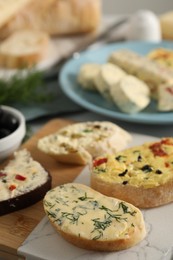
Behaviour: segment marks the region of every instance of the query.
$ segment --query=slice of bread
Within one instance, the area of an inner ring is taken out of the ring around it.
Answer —
[[[164,138],[156,142],[146,143],[139,146],[130,148],[118,153],[98,158],[94,160],[91,172],[91,187],[96,190],[101,192],[106,195],[118,198],[126,201],[140,208],[151,208],[169,203],[173,201],[173,138]]]
[[[140,242],[146,235],[145,225],[141,211],[134,206],[128,203],[111,197],[107,197],[85,185],[74,183],[69,183],[57,187],[49,191],[44,198],[43,202],[45,211],[51,223],[60,234],[69,242],[76,246],[90,250],[107,251],[115,251],[125,249],[133,246]]]
[[[6,68],[17,68],[22,69],[26,67],[31,67],[35,65],[42,60],[42,58],[46,55],[49,45],[49,36],[45,33],[40,31],[26,30],[20,30],[22,31],[17,31],[10,36],[6,39],[0,44],[0,66]]]
[[[1,13],[0,18],[0,27],[4,25],[6,23],[21,10],[29,3],[33,1],[34,0],[4,0],[0,0],[0,9]]]
[[[83,122],[70,125],[61,129],[57,132],[45,137],[41,138],[38,142],[38,148],[43,152],[53,157],[58,161],[65,163],[69,163],[83,165],[90,163],[92,159],[100,155],[119,151],[126,147],[126,145],[130,142],[132,138],[130,134],[115,124],[110,122],[101,122],[95,121],[93,122]]]
[[[51,177],[49,173],[36,161],[32,158],[29,152],[25,149],[15,152],[14,157],[7,165],[3,170],[0,170],[0,216],[12,212],[22,209],[31,205],[37,202],[43,198],[45,194],[51,187]]]

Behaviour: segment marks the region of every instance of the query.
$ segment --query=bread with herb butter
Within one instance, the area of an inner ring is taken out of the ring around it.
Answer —
[[[4,168],[5,169],[0,170],[0,216],[29,206],[37,202],[43,198],[46,193],[51,187],[51,177],[49,173],[40,165],[40,163],[34,160],[26,149],[25,149],[15,152],[14,157]]]
[[[145,226],[142,214],[140,210],[134,206],[126,202],[113,198],[105,196],[89,187],[82,184],[73,183],[69,183],[54,188],[47,193],[43,201],[45,211],[51,223],[64,239],[78,247],[84,248],[89,250],[106,251],[116,251],[128,248],[133,246],[140,242],[145,237],[146,233]]]
[[[118,198],[126,201],[140,208],[150,208],[163,205],[173,201],[173,138],[164,138],[155,142],[145,143],[142,145],[130,148],[118,153],[100,157],[94,160],[91,171],[91,187],[96,190],[101,192],[106,195]]]
[[[5,39],[5,40],[1,42],[0,47],[0,66],[4,68],[13,69],[21,69],[35,66],[37,64],[45,57],[49,48],[50,40],[48,35],[44,32],[36,30],[22,30],[15,32]]]
[[[130,134],[126,131],[115,124],[111,122],[99,121],[94,121],[92,122],[82,122],[69,125],[50,135],[46,136],[42,138],[38,141],[38,148],[43,152],[53,157],[58,161],[65,163],[84,165],[91,162],[93,158],[103,154],[115,152],[121,150],[126,147],[132,138]]]

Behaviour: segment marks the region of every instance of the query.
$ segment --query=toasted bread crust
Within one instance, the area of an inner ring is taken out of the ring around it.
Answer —
[[[103,181],[95,175],[93,173],[91,176],[91,187],[96,190],[101,192],[105,195],[118,198],[126,201],[140,208],[150,208],[160,206],[166,204],[167,204],[173,201],[173,180],[170,180],[169,182],[156,187],[152,188],[137,187],[129,185],[123,185],[118,183],[112,182],[112,183],[104,181]]]
[[[54,227],[60,234],[64,239],[76,246],[84,249],[96,251],[118,251],[130,248],[136,244],[145,237],[146,233],[142,223],[142,225],[140,227],[136,227],[134,231],[133,229],[128,230],[128,237],[124,239],[107,240],[103,241],[95,240],[88,240],[80,237],[80,238],[69,233],[64,232],[57,227],[54,223],[51,223]]]

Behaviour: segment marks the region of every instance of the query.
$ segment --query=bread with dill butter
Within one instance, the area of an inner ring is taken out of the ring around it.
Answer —
[[[130,142],[132,138],[130,134],[126,131],[115,124],[110,122],[100,121],[94,121],[92,122],[82,122],[69,125],[50,135],[46,136],[42,138],[38,141],[38,148],[43,152],[49,155],[55,159],[60,162],[73,164],[84,165],[93,161],[91,159],[103,154],[115,152],[123,149]]]
[[[146,233],[145,226],[142,214],[140,210],[134,206],[126,202],[113,198],[105,196],[85,185],[76,183],[70,183],[58,186],[48,192],[44,198],[43,203],[45,211],[51,223],[54,227],[64,239],[78,247],[84,248],[89,250],[106,251],[116,251],[128,248],[133,246],[140,242],[145,237]]]
[[[130,148],[115,154],[110,154],[106,156],[95,159],[91,169],[91,187],[96,190],[101,192],[106,195],[118,198],[126,201],[140,208],[150,208],[160,206],[169,203],[173,201],[173,138],[164,138],[155,142],[145,143],[142,145]]]
[[[46,193],[51,187],[51,177],[49,173],[40,165],[40,163],[34,160],[26,149],[24,149],[19,151],[15,152],[14,157],[5,167],[4,169],[0,170],[0,216],[12,212],[25,208],[32,205],[42,199]]]

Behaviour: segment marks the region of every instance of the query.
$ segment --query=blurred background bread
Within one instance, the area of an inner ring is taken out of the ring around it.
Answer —
[[[40,31],[32,30],[20,30],[13,33],[0,44],[0,66],[4,68],[12,69],[17,68],[22,68],[20,69],[31,67],[35,65],[42,60],[42,59],[46,54],[48,50],[49,44],[50,39],[48,34],[44,32]]]
[[[29,67],[36,65],[43,60],[50,51],[51,47],[51,37],[56,36],[87,33],[96,30],[100,24],[101,18],[101,0],[43,0],[45,1],[39,0],[36,1],[32,0],[0,0],[0,9],[1,13],[0,18],[0,67],[11,69],[15,69]]]
[[[13,32],[17,30],[24,29],[31,29],[44,31],[51,35],[58,35],[75,34],[89,32],[95,30],[98,26],[100,22],[101,12],[101,0],[87,0],[83,1],[79,0],[41,0],[33,1],[35,0],[28,0],[28,3],[18,12],[14,12],[13,16],[2,26],[0,28],[0,39],[4,38],[8,36]]]
[[[162,33],[162,35],[163,39],[172,40],[173,40],[173,11],[169,11],[171,12],[167,12],[161,15],[160,18],[160,22]]]
[[[4,25],[7,22],[15,15],[24,7],[29,3],[33,1],[31,0],[0,0],[0,27]]]

